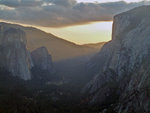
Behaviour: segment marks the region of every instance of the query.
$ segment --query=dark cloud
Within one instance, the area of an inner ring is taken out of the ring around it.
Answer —
[[[144,2],[132,3],[128,3],[121,1],[122,2],[102,3],[78,3],[74,0],[0,0],[0,4],[10,7],[14,8],[10,10],[7,10],[7,8],[0,8],[0,19],[29,24],[51,27],[61,27],[73,25],[84,24],[91,22],[98,21],[111,21],[114,15],[130,9],[144,4]],[[150,4],[150,2],[146,2],[146,4]]]
[[[0,0],[0,4],[1,4],[11,7],[30,7],[35,6],[39,6],[44,2],[41,0]]]

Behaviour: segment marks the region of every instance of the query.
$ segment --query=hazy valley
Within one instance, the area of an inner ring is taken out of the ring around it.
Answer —
[[[0,25],[0,113],[150,113],[150,69],[150,59],[149,61],[150,53],[150,16],[149,9],[150,11],[150,6],[141,6],[114,16],[112,34],[112,39],[108,42],[103,42],[92,44],[77,45],[77,44],[64,40],[53,35],[32,27],[25,27],[20,25],[1,22]]]

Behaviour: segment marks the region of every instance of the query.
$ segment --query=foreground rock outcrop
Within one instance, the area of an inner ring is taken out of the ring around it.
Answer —
[[[150,82],[150,59],[149,61],[150,53],[150,14],[148,11],[150,10],[150,6],[141,6],[143,7],[136,8],[127,12],[118,15],[114,17],[113,33],[112,37],[112,41],[108,42],[96,56],[91,61],[92,69],[94,66],[98,66],[98,72],[92,81],[84,88],[84,92],[86,92],[90,98],[90,103],[98,103],[101,105],[106,104],[110,104],[118,102],[117,107],[115,108],[118,113],[150,113],[150,96],[149,94],[150,90],[149,86]]]
[[[22,30],[13,28],[5,29],[5,30],[1,28],[0,35],[0,66],[4,68],[5,68],[13,74],[11,75],[17,76],[25,80],[27,80],[31,79],[31,75],[30,70],[33,66],[33,63],[29,52],[26,48],[26,39],[25,34]]]

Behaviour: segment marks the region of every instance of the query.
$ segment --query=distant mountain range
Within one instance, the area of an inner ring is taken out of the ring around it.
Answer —
[[[78,45],[74,43],[70,42],[66,40],[64,40],[49,33],[47,33],[36,28],[30,27],[25,27],[20,25],[14,24],[12,24],[1,22],[0,25],[3,29],[12,27],[14,28],[18,28],[22,30],[26,33],[27,43],[27,47],[30,51],[34,51],[32,50],[39,48],[43,46],[47,48],[50,54],[51,54],[54,61],[64,60],[73,58],[78,57],[95,53],[99,51],[96,46],[97,46],[101,47],[101,43],[99,44],[93,45],[95,44],[85,45]],[[103,43],[102,44],[103,46]]]

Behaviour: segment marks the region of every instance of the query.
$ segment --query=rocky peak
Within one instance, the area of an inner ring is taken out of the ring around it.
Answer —
[[[40,47],[42,48],[39,48],[33,51],[31,54],[34,64],[34,65],[42,70],[47,70],[52,71],[53,66],[52,61],[51,55],[49,54],[47,49],[44,47]]]

